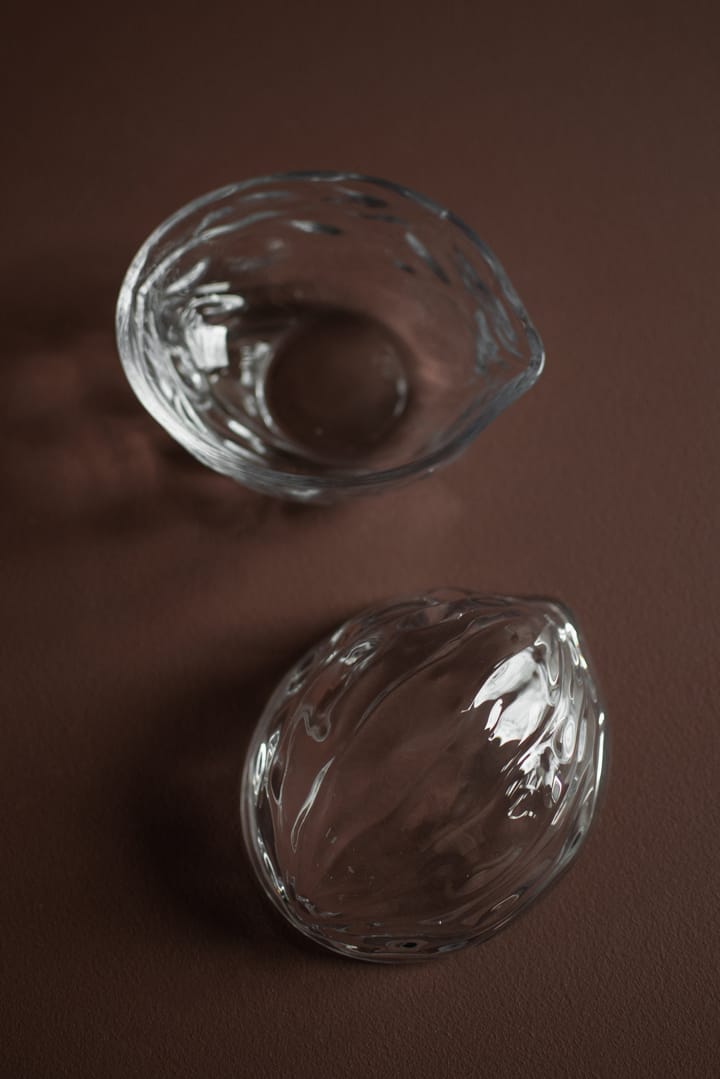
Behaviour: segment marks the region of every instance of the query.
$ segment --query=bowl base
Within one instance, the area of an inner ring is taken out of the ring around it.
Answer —
[[[368,460],[392,434],[406,411],[409,393],[409,358],[405,347],[387,327],[368,317],[338,310],[305,315],[301,324],[277,350],[267,370],[264,395],[272,424],[309,460],[344,467]]]

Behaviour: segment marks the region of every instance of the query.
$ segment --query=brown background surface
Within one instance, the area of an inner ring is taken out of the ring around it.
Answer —
[[[0,1070],[4,1079],[233,1076],[716,1076],[718,1049],[718,692],[718,480],[719,21],[713,6],[405,4],[308,4],[59,6],[50,14],[25,4],[4,26],[3,223],[0,253],[3,353],[0,370],[2,671],[0,685]],[[600,822],[572,873],[511,930],[477,949],[419,968],[376,968],[309,951],[275,924],[248,878],[237,832],[236,782],[249,731],[275,678],[319,634],[370,601],[439,584],[558,596],[574,608],[596,656],[615,738],[611,782]],[[476,226],[507,267],[545,340],[549,362],[537,387],[486,432],[457,465],[407,490],[336,509],[300,509],[272,503],[209,474],[173,446],[134,401],[120,373],[112,336],[112,304],[125,267],[149,229],[189,198],[233,179],[291,167],[357,168],[400,180],[444,202]]]

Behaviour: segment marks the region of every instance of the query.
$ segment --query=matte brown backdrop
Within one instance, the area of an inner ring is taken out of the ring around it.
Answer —
[[[1,464],[2,675],[0,679],[0,1068],[4,1078],[352,1076],[715,1076],[718,1050],[718,603],[718,412],[719,22],[713,6],[406,4],[306,4],[60,6],[45,14],[26,4],[4,23],[2,77],[9,78],[3,134]],[[335,959],[303,947],[269,917],[244,868],[237,823],[237,775],[249,731],[275,678],[318,635],[356,609],[381,598],[440,584],[557,596],[572,605],[592,645],[615,735],[611,782],[598,827],[570,875],[511,930],[480,948],[416,969],[377,968]],[[296,509],[256,497],[203,470],[173,446],[134,401],[120,373],[112,336],[112,302],[128,260],[150,229],[187,199],[228,181],[288,167],[345,167],[397,178],[452,206],[497,249],[543,335],[549,360],[538,386],[485,433],[457,465],[405,491],[335,509]]]

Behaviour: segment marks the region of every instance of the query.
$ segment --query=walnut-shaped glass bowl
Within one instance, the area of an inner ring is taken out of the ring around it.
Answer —
[[[350,173],[310,172],[270,176],[233,184],[195,200],[168,219],[146,241],[129,267],[117,304],[117,340],[127,377],[143,405],[191,454],[210,467],[266,494],[308,501],[323,501],[380,490],[425,474],[456,457],[490,421],[532,385],[543,367],[543,346],[519,298],[495,256],[470,228],[442,206],[397,184]]]
[[[242,788],[244,834],[253,866],[266,895],[297,929],[323,946],[347,956],[382,962],[428,959],[483,940],[509,923],[570,864],[587,834],[606,772],[606,721],[580,633],[566,609],[557,603],[449,591],[413,597],[368,611],[345,624],[303,658],[282,680],[260,719],[249,749]]]

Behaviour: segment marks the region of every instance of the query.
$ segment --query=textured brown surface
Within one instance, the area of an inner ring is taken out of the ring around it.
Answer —
[[[30,5],[4,25],[2,72],[11,76],[3,145],[1,426],[0,927],[0,1070],[4,1079],[233,1076],[708,1076],[718,1074],[718,603],[718,267],[720,163],[717,16],[709,4],[639,14],[637,5],[573,7],[462,4],[334,5],[160,5],[59,8],[44,18]],[[239,846],[235,781],[249,730],[275,677],[321,632],[369,601],[440,583],[558,596],[574,608],[592,646],[615,734],[611,783],[600,823],[571,874],[515,927],[479,949],[417,969],[372,968],[309,951],[275,925],[250,883]],[[546,341],[549,365],[536,388],[486,432],[461,462],[419,486],[346,508],[305,510],[275,505],[202,471],[140,411],[119,373],[111,331],[113,297],[133,250],[156,223],[190,197],[227,181],[283,167],[359,168],[404,181],[450,205],[478,228],[504,261]]]

